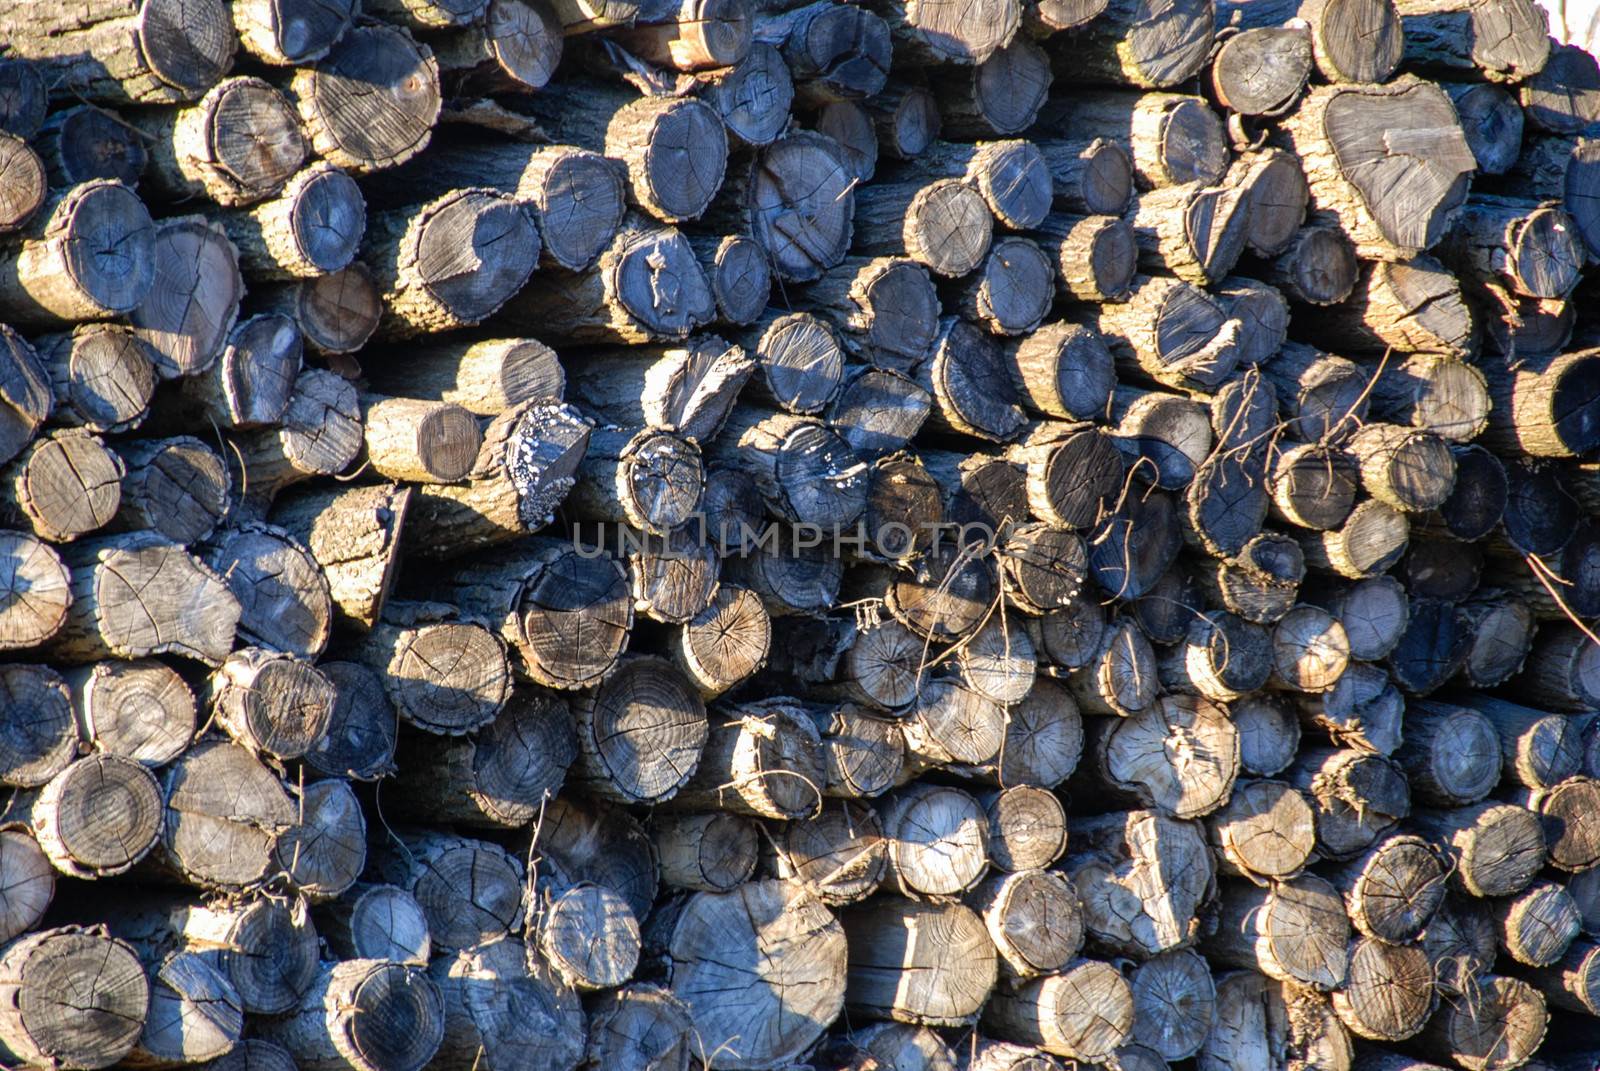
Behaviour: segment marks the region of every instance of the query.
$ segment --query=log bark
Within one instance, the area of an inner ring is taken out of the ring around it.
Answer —
[[[1217,1022],[1199,1054],[1198,1067],[1205,1071],[1248,1065],[1287,1071],[1291,1068],[1324,1068],[1328,1071],[1350,1071],[1353,1044],[1326,997],[1306,987],[1274,981],[1250,969],[1227,973],[1217,981]]]
[[[308,552],[323,580],[334,627],[358,635],[377,624],[397,567],[399,533],[413,493],[409,489],[391,485],[337,490],[317,489],[291,493],[276,501],[270,518]],[[326,643],[328,628],[327,613],[320,611],[310,619],[312,643],[297,645],[308,652],[317,642]],[[263,558],[267,562],[299,563],[304,555],[294,552],[295,543],[280,542],[277,552]],[[273,543],[263,531],[256,541]],[[308,575],[309,593],[315,592],[315,583]]]
[[[1405,37],[1405,59],[1410,66],[1449,72],[1456,75],[1499,82],[1519,82],[1537,74],[1545,67],[1551,48],[1546,15],[1536,4],[1508,0],[1492,3],[1473,3],[1456,0],[1396,0]]]
[[[706,1045],[729,1049],[715,1059],[719,1067],[734,1071],[784,1064],[812,1046],[843,1007],[845,995],[846,932],[821,902],[802,889],[779,882],[765,881],[748,884],[728,893],[693,893],[673,926],[667,951],[671,992],[689,1006],[696,1029]]]
[[[134,0],[116,0],[71,11],[16,10],[0,22],[0,34],[7,38],[14,57],[31,61],[42,74],[47,74],[53,95],[114,104],[142,103],[167,104],[196,99],[219,80],[231,65],[237,44],[226,0],[214,0],[193,6],[171,3],[141,3]]]
[[[1221,304],[1201,289],[1174,278],[1137,276],[1132,295],[1125,303],[1100,307],[1098,325],[1118,358],[1162,385],[1208,392],[1216,389],[1233,372],[1240,359],[1241,322],[1228,317]]]
[[[232,646],[241,611],[239,603],[216,574],[184,550],[150,533],[132,533],[75,543],[64,557],[73,578],[73,600],[65,624],[50,645],[51,656],[71,665],[107,658],[140,658],[158,654],[178,654],[212,666],[219,665]]]
[[[826,802],[820,815],[788,823],[772,844],[772,872],[782,879],[794,881],[831,908],[862,901],[877,891],[887,875],[889,845],[875,811],[855,801]]]
[[[414,41],[406,30],[393,26],[373,25],[354,28],[344,34],[323,59],[297,69],[288,88],[314,152],[333,165],[358,175],[403,164],[426,148],[439,113],[441,99],[438,64],[429,48]]]
[[[445,1009],[438,986],[418,967],[376,960],[353,959],[322,966],[316,981],[294,1013],[265,1026],[264,1036],[282,1046],[300,1067],[312,1071],[418,1071],[439,1051],[445,1032]]]
[[[129,187],[117,182],[97,179],[57,192],[33,217],[32,222],[19,233],[20,242],[7,242],[9,255],[0,260],[0,311],[10,323],[25,326],[57,326],[133,313],[151,295],[158,273],[157,229],[144,205]],[[115,254],[102,257],[91,253],[100,241]]]
[[[1315,209],[1336,215],[1362,257],[1386,261],[1405,261],[1442,240],[1465,196],[1468,178],[1477,165],[1448,97],[1434,85],[1409,75],[1383,85],[1317,87],[1307,94],[1298,110],[1284,121],[1282,130],[1302,160]],[[1425,145],[1429,146],[1426,156],[1401,155],[1389,145]],[[1417,191],[1403,195],[1391,191]]]

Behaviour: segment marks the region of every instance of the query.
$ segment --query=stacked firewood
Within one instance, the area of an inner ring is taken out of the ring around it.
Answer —
[[[0,0],[0,785],[0,1064],[54,1070],[202,1065],[215,1071],[1068,1071],[1427,1071],[1600,1066],[1600,292],[1584,271],[1600,254],[1600,65],[1552,40],[1534,0],[546,0]]]

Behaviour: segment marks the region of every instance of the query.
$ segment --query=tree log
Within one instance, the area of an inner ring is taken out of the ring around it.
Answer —
[[[1071,49],[1057,53],[1056,75],[1064,80],[1119,83],[1147,89],[1159,89],[1178,85],[1201,73],[1213,45],[1216,14],[1214,5],[1201,0],[1164,4],[1143,0],[1112,0],[1101,14],[1076,34]],[[1071,62],[1063,62],[1070,52]]]
[[[939,179],[926,183],[914,178],[892,183],[875,183],[856,192],[855,251],[868,255],[906,256],[947,279],[961,277],[978,267],[989,247],[994,220],[980,192],[956,179]]]
[[[217,360],[236,321],[244,289],[237,262],[237,253],[220,226],[198,215],[165,219],[155,227],[153,251],[154,279],[148,295],[128,316],[137,334],[149,347],[157,373],[165,380],[204,372]]]
[[[55,542],[69,542],[106,526],[114,519],[121,504],[121,481],[125,474],[124,461],[106,447],[101,439],[80,429],[53,432],[37,439],[0,473],[0,511],[12,526],[30,528],[39,538]]]
[[[163,789],[166,809],[161,837],[161,861],[188,882],[202,888],[243,889],[265,880],[276,865],[272,852],[279,835],[293,825],[296,812],[279,778],[244,748],[223,739],[207,738],[192,747],[165,771]]]
[[[1218,856],[1218,865],[1225,873],[1244,877],[1259,883],[1293,878],[1299,874],[1309,860],[1315,844],[1313,812],[1303,796],[1282,781],[1254,780],[1238,783],[1227,805],[1207,819],[1207,831]]]
[[[1547,17],[1537,4],[1508,0],[1492,3],[1475,3],[1458,0],[1396,0],[1405,37],[1405,59],[1410,66],[1445,71],[1455,75],[1500,82],[1519,82],[1544,70],[1552,46],[1547,31]]]
[[[158,257],[158,229],[134,192],[119,182],[97,179],[55,193],[20,233],[20,243],[0,261],[0,314],[15,325],[58,326],[135,312],[153,291],[162,262]],[[98,247],[112,250],[108,255],[96,255]]]
[[[1097,324],[1118,358],[1129,358],[1138,371],[1166,386],[1203,391],[1215,390],[1232,372],[1239,362],[1241,322],[1228,317],[1220,303],[1200,289],[1174,278],[1142,276],[1135,278],[1133,295],[1123,304],[1101,306]]]
[[[291,886],[310,901],[323,901],[341,896],[354,886],[366,863],[366,822],[359,802],[350,786],[342,780],[325,780],[306,785],[297,792],[297,822],[280,837],[275,849],[276,859]]]
[[[1098,90],[1079,94],[1052,107],[1039,122],[1042,128],[1072,139],[1105,138],[1131,149],[1134,176],[1141,188],[1147,189],[1198,182],[1209,186],[1221,182],[1229,164],[1228,144],[1222,121],[1201,98],[1173,93],[1141,93],[1130,90]],[[1200,13],[1198,4],[1194,9],[1170,8],[1163,12],[1177,22]],[[1043,143],[1053,174],[1069,164]],[[1122,204],[1101,206],[1096,211],[1121,212]],[[1104,176],[1096,154],[1095,174]],[[1063,61],[1058,60],[1058,77],[1071,77],[1059,68]],[[1081,140],[1078,150],[1070,155],[1082,157]],[[1169,54],[1175,58],[1181,55],[1181,49]],[[1073,62],[1083,60],[1079,53]]]
[[[1272,980],[1250,969],[1227,973],[1217,981],[1217,1021],[1200,1052],[1197,1066],[1203,1071],[1222,1071],[1226,1068],[1244,1066],[1268,1068],[1274,1071],[1314,1067],[1334,1071],[1350,1071],[1353,1045],[1345,1029],[1333,1011],[1328,998],[1307,987]]]
[[[1277,116],[1292,108],[1306,87],[1313,65],[1311,34],[1303,29],[1288,27],[1257,27],[1244,30],[1226,39],[1218,49],[1210,70],[1210,85],[1213,96],[1224,107],[1245,116]]]
[[[1071,878],[1082,901],[1085,926],[1091,946],[1143,960],[1192,943],[1201,934],[1197,911],[1215,892],[1215,865],[1200,823],[1180,821],[1148,811],[1134,811],[1073,818],[1070,830],[1073,850],[1062,867]]]
[[[374,959],[425,966],[432,946],[426,918],[414,897],[393,885],[363,883],[354,887],[346,897],[315,909],[317,933],[341,959]]]
[[[382,294],[370,270],[363,264],[356,262],[338,271],[284,284],[269,284],[257,290],[254,305],[257,311],[280,314],[292,319],[299,328],[305,343],[314,352],[325,355],[341,355],[359,350],[375,332],[383,311]]]
[[[1344,985],[1347,967],[1346,949],[1351,933],[1337,889],[1320,877],[1305,875],[1293,880],[1262,887],[1247,883],[1229,882],[1222,885],[1216,932],[1202,941],[1206,953],[1214,960],[1235,967],[1253,969],[1282,982],[1305,985],[1324,992]]]
[[[223,731],[254,754],[280,760],[301,758],[325,736],[335,697],[334,685],[310,663],[290,655],[248,646],[231,654],[210,678],[208,700],[214,720]]]
[[[1059,972],[1010,988],[997,990],[984,1012],[984,1024],[990,1031],[1063,1057],[1092,1061],[1108,1058],[1130,1037],[1136,1009],[1128,982],[1110,965],[1099,960],[1081,959],[1069,963]]]
[[[1302,747],[1294,763],[1283,773],[1283,779],[1308,796],[1316,815],[1317,849],[1321,857],[1337,860],[1351,858],[1365,851],[1411,813],[1410,789],[1400,768],[1387,758],[1350,749]]]
[[[1331,1000],[1334,1011],[1351,1032],[1365,1038],[1394,1042],[1413,1036],[1422,1030],[1436,1005],[1432,967],[1424,950],[1416,945],[1392,945],[1364,936],[1351,944],[1345,986],[1332,994]]]
[[[439,67],[429,47],[416,43],[405,29],[377,24],[353,28],[342,36],[325,58],[296,70],[289,89],[315,153],[333,165],[358,175],[400,165],[426,148],[440,109]]]
[[[1040,246],[1049,258],[1055,271],[1057,294],[1064,300],[1100,302],[1125,300],[1134,282],[1137,269],[1137,246],[1131,225],[1121,217],[1107,215],[1080,217],[1058,214],[1043,223],[1036,233]]]
[[[1478,897],[1510,896],[1527,887],[1543,864],[1547,845],[1538,816],[1523,808],[1491,801],[1448,810],[1419,810],[1410,817],[1413,829],[1450,857],[1452,864],[1452,885]]]
[[[133,950],[125,943],[95,931],[67,927],[35,932],[11,944],[0,958],[0,985],[10,996],[10,1009],[0,1020],[0,1039],[19,1059],[42,1066],[101,1068],[118,1062],[135,1048],[147,1018],[150,998],[149,979]]]
[[[1085,935],[1075,892],[1069,879],[1057,871],[1031,869],[992,878],[967,896],[967,904],[981,916],[995,947],[1002,972],[1009,979],[1029,979],[1060,970],[1079,954]]]
[[[875,811],[854,801],[825,802],[820,815],[787,823],[773,845],[773,872],[781,878],[794,881],[827,905],[838,907],[863,900],[875,893],[887,875],[889,846]]]
[[[1486,973],[1477,980],[1474,993],[1456,1003],[1443,1004],[1418,1042],[1432,1051],[1446,1053],[1460,1067],[1470,1071],[1494,1071],[1516,1067],[1526,1062],[1544,1039],[1548,1016],[1544,998],[1524,981]]]
[[[587,1037],[580,995],[566,985],[542,959],[539,953],[513,937],[437,959],[427,971],[443,1002],[443,1038],[438,1051],[438,1062],[478,1061],[489,1067],[524,1067],[532,1069],[571,1067],[581,1058]],[[484,994],[492,994],[504,1004],[484,1003]]]
[[[263,1034],[289,1052],[299,1068],[314,1071],[418,1071],[439,1051],[445,1032],[445,1010],[438,986],[420,967],[377,960],[355,959],[322,965],[316,981],[293,1014],[264,1025]]]
[[[1409,705],[1406,716],[1404,739],[1393,756],[1404,770],[1416,799],[1438,806],[1459,806],[1474,803],[1486,797],[1500,778],[1499,742],[1493,724],[1479,712],[1452,704],[1429,701]]]

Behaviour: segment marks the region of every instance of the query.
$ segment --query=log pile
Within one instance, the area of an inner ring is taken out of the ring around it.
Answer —
[[[1600,273],[1600,65],[1550,36],[1531,0],[366,0],[100,0],[0,4],[0,593],[0,1063],[50,1071],[201,1066],[211,1071],[1164,1071],[1501,1071],[1600,1067]]]

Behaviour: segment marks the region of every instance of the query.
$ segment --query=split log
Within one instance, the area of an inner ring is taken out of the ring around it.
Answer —
[[[503,308],[502,320],[514,328],[544,337],[590,343],[629,343],[682,339],[715,317],[715,300],[686,237],[674,229],[646,223],[633,216],[619,229],[592,269],[548,278],[549,285],[525,288]]]
[[[1080,952],[1084,935],[1076,894],[1069,879],[1057,871],[1025,870],[991,879],[967,896],[967,905],[980,914],[997,951],[1000,968],[1008,979],[1030,979],[1062,969]]]
[[[71,671],[65,676],[72,690],[73,712],[81,740],[95,751],[140,762],[148,766],[163,766],[186,750],[196,726],[196,702],[193,692],[178,673],[163,663],[149,659],[130,661],[106,661]]]
[[[906,256],[944,278],[960,278],[976,268],[989,248],[994,218],[979,191],[955,179],[939,179],[925,183],[913,178],[891,183],[876,183],[855,192],[855,251],[869,255]]]
[[[1221,386],[1239,362],[1241,322],[1228,317],[1220,303],[1201,289],[1173,278],[1142,276],[1135,278],[1133,294],[1125,303],[1101,306],[1097,324],[1118,358],[1132,357],[1138,371],[1164,385],[1207,392]]]
[[[279,835],[294,824],[295,810],[279,778],[245,749],[226,740],[211,738],[194,745],[166,770],[163,781],[165,808],[161,844],[161,862],[199,888],[241,889],[263,881],[276,866],[272,851]]]
[[[126,471],[122,477],[119,509],[112,525],[120,529],[151,529],[176,543],[189,544],[207,540],[231,508],[231,486],[225,460],[199,439],[188,436],[122,443],[119,457]]]
[[[36,340],[39,359],[49,378],[54,398],[51,415],[55,422],[84,428],[93,432],[127,432],[138,426],[146,417],[156,385],[156,376],[147,346],[125,325],[101,324],[80,325],[69,334],[42,337]]]
[[[1293,300],[1312,305],[1336,305],[1349,297],[1356,285],[1360,266],[1354,248],[1341,229],[1330,226],[1314,224],[1299,228],[1288,240],[1266,271],[1267,279]]]
[[[1383,1041],[1397,1041],[1414,1036],[1424,1028],[1437,1003],[1432,968],[1424,949],[1416,945],[1393,945],[1364,936],[1351,944],[1345,985],[1331,996],[1332,1008],[1347,1028],[1360,1037]]]
[[[419,967],[377,960],[356,959],[322,965],[316,981],[293,1014],[266,1024],[262,1035],[282,1046],[305,1071],[418,1071],[439,1051],[445,1032],[445,1008],[437,984]]]
[[[72,665],[107,658],[140,658],[158,654],[176,654],[217,666],[232,647],[241,607],[219,576],[182,549],[146,532],[76,542],[63,556],[73,578],[73,601],[64,625],[50,645],[52,656]]]
[[[1311,747],[1301,749],[1294,763],[1283,773],[1283,779],[1306,795],[1316,813],[1317,851],[1322,857],[1335,860],[1351,858],[1364,852],[1412,812],[1409,788],[1402,770],[1388,758],[1349,749]]]
[[[826,802],[819,815],[787,823],[772,845],[772,872],[781,879],[794,881],[828,906],[838,907],[864,900],[877,891],[887,875],[889,846],[875,811],[855,801]]]
[[[1174,820],[1150,811],[1132,811],[1073,818],[1070,828],[1072,850],[1062,867],[1072,880],[1082,901],[1085,927],[1091,946],[1143,960],[1192,943],[1201,934],[1197,911],[1215,892],[1214,860],[1199,823]]]
[[[1091,723],[1088,734],[1092,765],[1079,769],[1085,788],[1092,784],[1104,785],[1112,794],[1097,797],[1114,804],[1129,799],[1178,818],[1194,818],[1210,813],[1227,801],[1239,769],[1237,731],[1219,704],[1196,696],[1166,695],[1130,717]],[[1161,741],[1184,739],[1195,751],[1180,761]]]
[[[148,978],[134,951],[126,943],[94,931],[67,927],[34,932],[11,944],[0,958],[0,985],[12,995],[13,1007],[0,1021],[0,1041],[21,1060],[44,1066],[103,1068],[119,1062],[135,1048],[149,1011],[150,989]]]
[[[1468,178],[1477,165],[1448,96],[1435,85],[1407,75],[1383,85],[1313,87],[1294,114],[1285,119],[1282,129],[1303,163],[1315,209],[1336,214],[1362,257],[1387,261],[1404,261],[1432,247],[1443,237],[1465,196]],[[1427,144],[1426,155],[1409,155],[1409,148]],[[1409,146],[1405,155],[1388,147],[1402,144]],[[1403,196],[1393,193],[1398,189],[1417,192]]]
[[[1392,0],[1363,0],[1357,3],[1285,3],[1252,4],[1224,3],[1220,6],[1221,23],[1246,29],[1282,25],[1297,16],[1309,24],[1315,62],[1323,78],[1332,83],[1386,83],[1401,63],[1404,45],[1402,20]]]
[[[1526,888],[1543,865],[1547,845],[1538,816],[1524,808],[1491,801],[1448,810],[1417,810],[1410,818],[1411,827],[1452,859],[1452,884],[1477,897],[1509,896]]]
[[[1347,967],[1346,950],[1351,931],[1337,890],[1322,878],[1307,874],[1293,880],[1262,887],[1247,883],[1229,882],[1222,884],[1216,932],[1203,940],[1203,948],[1211,959],[1230,966],[1258,970],[1270,978],[1328,991],[1344,985]]]
[[[223,1057],[237,1046],[245,1023],[237,994],[225,978],[199,955],[179,952],[168,957],[150,970],[150,1004],[143,1031],[128,1060],[158,1065],[197,1062]]]
[[[1550,44],[1548,58],[1542,69],[1531,75],[1519,89],[1519,96],[1528,120],[1537,128],[1551,133],[1567,135],[1580,133],[1600,116],[1600,67],[1586,50],[1574,45]]]
[[[995,992],[984,1011],[983,1024],[990,1031],[1063,1057],[1093,1061],[1109,1058],[1132,1034],[1135,1011],[1131,990],[1126,980],[1108,962],[1081,958],[1066,965],[1060,972]]]
[[[1106,215],[1080,217],[1058,214],[1045,221],[1036,231],[1038,242],[1055,269],[1056,293],[1064,300],[1101,302],[1125,299],[1135,280],[1137,268],[1137,247],[1131,225],[1121,217]]]
[[[58,543],[70,542],[104,527],[113,521],[121,504],[121,481],[126,472],[123,461],[98,437],[80,429],[54,431],[34,440],[16,459],[0,471],[0,513],[12,527],[31,529],[39,538]]]
[[[1349,1071],[1353,1055],[1350,1037],[1333,1011],[1328,998],[1307,987],[1279,982],[1251,970],[1229,972],[1217,981],[1217,1022],[1199,1053],[1198,1068],[1208,1071],[1247,1065],[1282,1071],[1299,1067],[1317,1067],[1335,1071]]]
[[[1409,705],[1406,713],[1404,739],[1392,756],[1405,772],[1416,799],[1438,806],[1460,806],[1478,802],[1488,795],[1499,780],[1501,767],[1499,741],[1492,722],[1474,709],[1429,700]]]
[[[254,203],[277,194],[305,161],[308,147],[293,108],[280,92],[258,78],[232,77],[217,83],[192,107],[157,110],[136,116],[134,124],[152,150],[143,178],[154,191],[174,201],[202,197],[227,207]]]
[[[573,486],[580,461],[586,449],[591,429],[573,407],[548,399],[533,399],[499,415],[484,428],[483,445],[466,482],[452,485],[425,485],[417,488],[404,531],[407,545],[428,556],[449,556],[518,538],[544,526]]]
[[[255,755],[281,760],[301,758],[325,735],[335,698],[334,686],[310,663],[286,654],[248,646],[230,654],[209,680],[209,704],[218,727]]]
[[[31,61],[47,78],[52,94],[107,103],[174,103],[197,98],[220,79],[232,62],[237,43],[226,0],[216,0],[196,5],[116,0],[110,4],[71,11],[17,10],[0,21],[0,36],[7,38],[12,56]]]
[[[1485,175],[1503,175],[1516,163],[1522,147],[1524,120],[1523,112],[1516,97],[1506,88],[1491,83],[1463,82],[1443,85],[1456,107],[1463,131],[1478,163],[1478,170]]]
[[[336,167],[362,175],[404,163],[426,148],[439,113],[441,97],[438,64],[429,48],[414,41],[406,30],[394,26],[377,24],[355,27],[343,35],[324,58],[296,70],[289,89],[315,154]]]
[[[57,192],[20,233],[21,242],[0,261],[0,315],[16,325],[57,326],[133,313],[151,294],[158,275],[157,229],[144,205],[130,188],[118,182],[94,180]],[[114,254],[97,257],[90,251],[100,242]]]
[[[1406,264],[1375,263],[1365,267],[1350,299],[1314,318],[1318,337],[1328,345],[1350,352],[1380,355],[1389,350],[1428,352],[1463,358],[1472,357],[1477,347],[1476,325],[1471,306],[1462,294],[1457,279],[1432,257],[1419,257]]]
[[[1064,80],[1121,83],[1151,90],[1178,85],[1201,73],[1213,45],[1216,14],[1214,5],[1198,0],[1159,7],[1146,1],[1114,0],[1075,36],[1073,49],[1057,53],[1056,75]],[[1063,62],[1070,52],[1072,62]]]
[[[165,219],[155,227],[153,251],[154,279],[148,295],[128,316],[138,336],[147,344],[157,372],[164,380],[202,373],[216,361],[236,321],[244,289],[234,248],[220,227],[198,215]]]
[[[694,893],[673,924],[667,951],[671,992],[688,1006],[702,1043],[719,1051],[717,1066],[733,1071],[785,1064],[813,1046],[842,1009],[845,998],[847,948],[844,929],[821,902],[801,888],[781,882],[766,881],[747,884],[729,893]]]
[[[1257,27],[1243,30],[1222,42],[1213,60],[1209,77],[1212,94],[1221,106],[1245,116],[1278,116],[1292,108],[1305,88],[1313,67],[1311,33],[1292,27]]]
[[[1199,97],[1170,93],[1141,93],[1130,90],[1094,90],[1063,101],[1040,119],[1040,128],[1070,139],[1106,138],[1131,150],[1134,175],[1144,189],[1198,182],[1209,186],[1221,182],[1229,164],[1228,144],[1222,120]],[[1197,9],[1168,9],[1175,22],[1180,23],[1200,14]],[[1061,153],[1041,142],[1048,159]],[[1122,204],[1097,209],[1101,211],[1121,212]],[[1067,150],[1071,158],[1084,152],[1081,140],[1077,150]],[[1065,161],[1050,164],[1054,174]],[[1082,53],[1076,53],[1074,62],[1082,62]],[[1058,76],[1070,77],[1067,72],[1057,69]]]
[[[1209,838],[1216,850],[1219,866],[1224,872],[1259,882],[1290,879],[1298,875],[1309,860],[1315,844],[1312,808],[1298,792],[1281,781],[1253,780],[1237,784],[1228,803],[1206,821]]]
[[[363,264],[356,262],[338,271],[283,284],[268,284],[256,290],[253,305],[257,311],[285,315],[297,325],[307,346],[314,352],[325,355],[341,355],[359,350],[375,332],[383,311],[381,292],[370,270]]]
[[[354,886],[365,866],[367,829],[360,803],[350,786],[343,780],[332,779],[310,783],[297,791],[297,822],[280,837],[275,850],[276,859],[292,888],[312,902],[322,901],[342,896]]]
[[[432,830],[428,831],[403,831],[379,852],[371,865],[373,874],[411,894],[423,910],[435,949],[451,952],[501,938],[523,921],[523,872],[519,861],[497,845]]]
[[[1451,1060],[1467,1071],[1494,1071],[1516,1067],[1526,1062],[1544,1039],[1548,1015],[1543,997],[1524,981],[1486,973],[1478,979],[1474,993],[1459,1002],[1442,1004],[1418,1043],[1433,1051],[1449,1054]]]
[[[1337,744],[1390,756],[1401,741],[1401,723],[1406,707],[1405,701],[1381,668],[1353,661],[1331,690],[1321,694],[1301,697],[1299,701],[1302,720],[1311,728],[1324,732]]]

